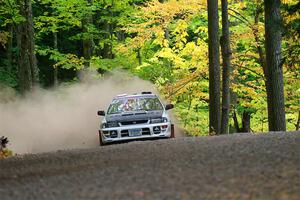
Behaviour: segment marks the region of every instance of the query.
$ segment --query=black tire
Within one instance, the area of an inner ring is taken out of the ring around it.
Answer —
[[[100,129],[99,131],[99,144],[100,146],[104,146],[105,145],[102,140],[101,133]]]
[[[174,124],[171,124],[171,134],[170,138],[175,138],[175,135]]]

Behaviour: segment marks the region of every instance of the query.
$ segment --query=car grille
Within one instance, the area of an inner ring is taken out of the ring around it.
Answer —
[[[124,121],[120,122],[122,126],[123,125],[130,125],[141,124],[148,123],[148,120],[136,120],[134,121]]]
[[[150,134],[150,129],[148,128],[143,128],[142,131],[142,135],[150,135],[151,133]]]
[[[121,137],[129,137],[129,131],[127,130],[122,130],[121,133]]]
[[[142,135],[151,135],[150,130],[149,128],[142,128]],[[122,130],[121,133],[121,137],[129,137],[129,130]]]

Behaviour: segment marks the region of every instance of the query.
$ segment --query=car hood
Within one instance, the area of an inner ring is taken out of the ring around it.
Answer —
[[[111,114],[106,116],[106,120],[107,122],[120,121],[124,121],[141,120],[149,120],[149,119],[162,117],[163,113],[163,110],[158,110],[154,111],[149,111],[127,112],[115,114]]]

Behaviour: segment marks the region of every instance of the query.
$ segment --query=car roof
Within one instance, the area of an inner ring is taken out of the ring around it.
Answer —
[[[130,95],[124,94],[120,94],[122,95],[119,95],[113,99],[120,99],[135,98],[139,98],[141,97],[154,98],[158,96],[154,94],[134,94]]]

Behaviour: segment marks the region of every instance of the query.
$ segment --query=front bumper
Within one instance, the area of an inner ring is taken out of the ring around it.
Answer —
[[[99,130],[99,133],[103,143],[108,143],[122,141],[139,139],[156,138],[167,138],[171,137],[171,123],[169,122],[163,122],[165,123],[148,124],[144,124],[130,125],[117,127],[109,128],[104,128]],[[131,130],[138,130],[136,129],[141,129],[142,131],[141,135],[137,136],[131,136],[130,134]],[[159,127],[159,131],[158,129],[157,127]],[[110,134],[113,133],[115,134]]]

